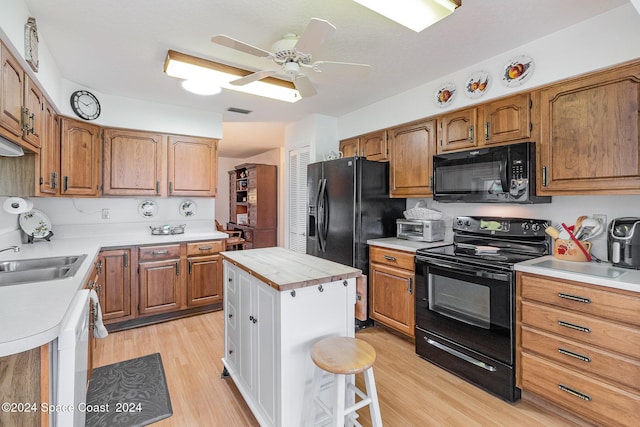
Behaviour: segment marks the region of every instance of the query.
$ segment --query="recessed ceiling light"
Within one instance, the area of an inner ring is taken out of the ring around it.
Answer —
[[[356,2],[400,24],[416,32],[419,32],[452,13],[459,6],[452,0],[404,0],[400,2],[385,0],[353,0]]]

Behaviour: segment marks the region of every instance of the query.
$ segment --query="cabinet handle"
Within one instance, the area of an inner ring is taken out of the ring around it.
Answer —
[[[180,263],[178,262],[176,262],[176,276],[179,276],[180,274]]]
[[[412,290],[413,280],[412,278],[408,278],[408,294],[412,295]]]
[[[64,176],[63,181],[63,192],[67,192],[68,188],[68,176]]]
[[[587,363],[591,362],[591,361],[590,357],[579,354],[562,348],[558,348],[558,352],[564,355],[566,355],[580,360]]]
[[[474,142],[474,126],[470,126],[469,129],[469,142],[472,143]]]
[[[30,113],[32,114],[28,115],[29,120],[30,124],[29,128],[27,129],[27,133],[34,134],[35,134],[35,113]]]
[[[579,398],[586,401],[590,401],[592,400],[590,396],[586,394],[582,393],[562,384],[558,384],[559,389],[570,394]]]
[[[28,126],[27,121],[28,112],[27,108],[23,106],[22,108],[21,106],[21,131],[25,132],[26,131]]]
[[[201,251],[207,251],[212,249],[212,246],[203,246],[198,248]]]
[[[129,255],[126,251],[124,254],[124,266],[125,268],[129,267]]]
[[[152,255],[165,255],[169,253],[169,251],[167,250],[154,250],[152,253]]]
[[[397,258],[389,255],[384,255],[384,257],[386,260],[393,261],[397,261]]]
[[[490,122],[486,122],[485,125],[485,140],[487,140],[487,142],[490,138]]]
[[[160,181],[156,181],[156,194],[160,194]]]
[[[583,297],[571,295],[571,294],[560,293],[559,292],[558,297],[565,299],[582,303],[589,304],[591,303],[591,299]]]
[[[172,194],[173,192],[173,184],[170,180],[169,185],[169,194]]]
[[[255,317],[253,317],[252,321],[255,325],[257,322],[257,318]]]
[[[558,325],[568,328],[576,330],[587,333],[591,333],[591,329],[587,327],[582,326],[560,320],[558,320]]]
[[[548,185],[548,175],[547,166],[543,166],[542,171],[542,186],[545,187]]]
[[[233,314],[231,313],[229,313],[228,316],[228,318],[233,318]]]
[[[192,275],[192,261],[190,260],[188,260],[188,274],[191,275]]]
[[[57,187],[57,182],[58,176],[57,172],[50,172],[51,189],[56,189]]]
[[[102,272],[102,267],[103,265],[102,260],[99,260],[96,265],[96,269],[97,268],[99,274],[103,273]]]

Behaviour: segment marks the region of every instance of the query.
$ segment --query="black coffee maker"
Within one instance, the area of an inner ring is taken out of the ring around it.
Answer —
[[[618,218],[611,221],[608,228],[608,259],[614,265],[620,267],[636,269],[640,269],[640,218],[636,217],[624,217]]]

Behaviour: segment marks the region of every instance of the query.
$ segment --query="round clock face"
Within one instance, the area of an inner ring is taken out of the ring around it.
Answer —
[[[85,90],[80,90],[75,92],[71,96],[71,106],[75,114],[86,120],[93,120],[99,117],[101,111],[98,99],[91,93]]]

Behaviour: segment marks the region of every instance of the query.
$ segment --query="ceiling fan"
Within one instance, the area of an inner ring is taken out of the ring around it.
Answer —
[[[362,75],[367,74],[371,66],[364,64],[328,61],[317,61],[313,62],[311,53],[323,43],[337,28],[324,19],[312,18],[300,37],[294,34],[285,34],[281,40],[275,42],[272,46],[272,51],[267,51],[224,35],[217,35],[212,37],[211,42],[259,57],[271,58],[281,68],[260,70],[229,83],[240,86],[269,77],[281,71],[290,78],[302,98],[311,97],[317,93],[315,88],[303,70],[308,69],[316,72],[335,71],[343,71],[348,68],[352,72]]]

